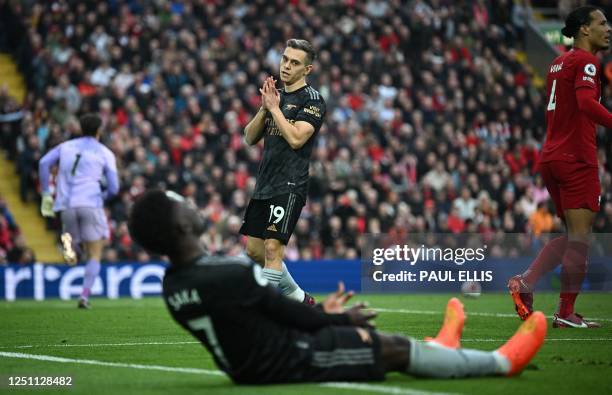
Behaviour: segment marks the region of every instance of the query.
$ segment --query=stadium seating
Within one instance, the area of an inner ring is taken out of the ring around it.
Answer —
[[[242,141],[242,129],[259,106],[258,89],[266,75],[277,73],[279,54],[287,38],[300,37],[312,40],[320,54],[309,82],[320,91],[328,103],[328,114],[312,156],[310,197],[286,253],[291,258],[351,258],[359,255],[364,233],[439,232],[521,232],[543,227],[536,207],[552,213],[548,196],[536,171],[537,154],[545,136],[543,91],[533,86],[531,71],[519,60],[520,32],[511,20],[512,2],[492,2],[494,6],[438,1],[439,7],[432,8],[425,1],[403,2],[264,2],[142,2],[122,1],[85,3],[35,1],[33,7],[13,10],[28,27],[31,55],[27,75],[30,88],[27,110],[15,147],[17,160],[36,156],[76,133],[76,117],[86,111],[100,111],[105,123],[103,140],[119,157],[122,190],[107,210],[112,226],[112,242],[105,255],[106,261],[150,259],[133,245],[127,232],[126,219],[132,200],[147,188],[163,186],[191,198],[209,218],[205,240],[213,252],[235,253],[242,249],[238,229],[254,184],[262,147],[248,148]],[[597,231],[612,230],[612,178],[607,164],[602,164],[603,209],[596,221]],[[601,153],[608,153],[612,145],[609,139],[600,140]],[[546,222],[545,230],[561,230],[559,221]],[[32,189],[36,180],[26,179]],[[343,16],[336,21],[339,6]]]

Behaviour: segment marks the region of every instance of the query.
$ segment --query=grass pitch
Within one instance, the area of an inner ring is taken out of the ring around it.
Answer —
[[[432,393],[457,394],[514,394],[518,395],[555,393],[592,394],[612,393],[612,294],[583,294],[578,299],[577,310],[589,317],[600,318],[604,328],[585,330],[549,328],[546,343],[527,370],[519,377],[449,380],[418,379],[398,374],[389,374],[385,382],[375,383],[280,385],[257,387],[234,386],[227,377],[218,373],[208,352],[171,320],[160,298],[111,300],[93,299],[91,311],[76,310],[76,301],[22,301],[0,303],[0,393],[19,393],[48,391],[75,394],[191,394],[314,394],[318,395],[371,394],[427,395]],[[379,330],[421,338],[437,334],[449,295],[364,295],[354,299],[367,301],[381,312],[375,322]],[[489,294],[477,299],[463,299],[467,316],[462,346],[487,350],[495,349],[514,333],[520,322],[513,314],[513,306],[507,294]],[[8,376],[73,376],[72,388],[25,388],[8,386]],[[536,294],[536,307],[549,315],[555,310],[557,294]]]

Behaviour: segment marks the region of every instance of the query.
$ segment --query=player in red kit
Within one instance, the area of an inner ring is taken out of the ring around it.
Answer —
[[[545,245],[527,271],[510,279],[508,286],[515,304],[516,311],[524,321],[533,311],[533,288],[541,275],[553,269],[561,262],[561,290],[558,310],[553,319],[553,327],[559,328],[568,327],[584,328],[599,327],[598,323],[586,320],[574,311],[574,305],[586,273],[589,237],[593,220],[599,208],[600,190],[596,152],[596,124],[612,129],[612,116],[600,102],[600,68],[596,53],[609,47],[611,29],[602,11],[592,6],[584,6],[576,9],[567,16],[562,32],[565,36],[574,38],[574,48],[555,59],[550,67],[547,78],[547,104],[546,111],[547,133],[540,160],[540,171],[555,206],[557,215],[564,221],[568,234],[551,240]]]

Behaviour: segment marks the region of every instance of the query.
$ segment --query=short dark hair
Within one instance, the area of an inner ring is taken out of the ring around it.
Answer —
[[[564,26],[561,31],[563,35],[569,38],[576,38],[579,32],[581,26],[590,24],[593,19],[591,13],[595,11],[601,11],[601,9],[597,7],[588,5],[579,7],[570,12],[566,18]]]
[[[306,63],[307,65],[311,64],[316,58],[316,53],[313,46],[309,41],[302,39],[297,39],[293,38],[295,39],[290,39],[286,42],[286,46],[292,48],[300,50],[306,52]]]
[[[98,130],[102,124],[102,119],[98,114],[92,113],[87,113],[80,117],[80,123],[82,134],[85,136],[96,136]]]
[[[156,254],[165,255],[171,255],[175,253],[176,245],[173,228],[174,202],[166,195],[164,191],[158,189],[154,189],[146,192],[137,199],[131,210],[128,221],[128,227],[131,238],[148,251]]]

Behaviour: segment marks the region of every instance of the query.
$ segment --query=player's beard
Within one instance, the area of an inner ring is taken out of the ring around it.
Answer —
[[[606,34],[602,37],[601,44],[599,47],[599,50],[608,50],[610,47],[610,40],[609,42],[610,37],[609,34]]]

